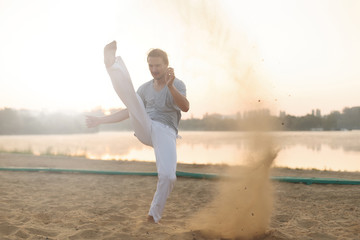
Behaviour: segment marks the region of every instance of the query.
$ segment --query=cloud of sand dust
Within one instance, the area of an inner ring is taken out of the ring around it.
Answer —
[[[250,146],[247,158],[248,164],[243,167],[235,167],[225,173],[226,177],[219,181],[218,186],[217,195],[210,204],[196,213],[189,226],[194,231],[199,231],[206,237],[236,238],[247,239],[251,239],[255,237],[264,235],[267,230],[271,216],[273,200],[271,183],[269,179],[269,173],[271,165],[276,156],[271,140],[271,136],[259,133],[253,135],[250,140]]]

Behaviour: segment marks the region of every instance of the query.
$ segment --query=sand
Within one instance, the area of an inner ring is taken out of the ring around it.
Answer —
[[[220,238],[205,237],[198,229],[191,229],[189,223],[199,211],[203,210],[218,194],[218,181],[201,179],[178,178],[174,190],[169,198],[160,224],[147,223],[146,218],[148,210],[156,185],[157,177],[151,177],[66,173],[28,172],[14,172],[0,171],[0,239],[186,239],[195,240]],[[360,239],[360,185],[323,185],[315,184],[309,185],[277,182],[273,181],[273,208],[269,225],[265,234],[256,239]],[[123,161],[101,161],[79,158],[0,153],[0,167],[34,167],[126,171],[145,171],[152,172],[156,171],[154,163]],[[310,170],[272,169],[271,176],[328,177],[354,179],[360,179],[360,172],[337,172]],[[188,165],[178,164],[178,171],[210,173],[224,173],[228,166],[200,165]]]

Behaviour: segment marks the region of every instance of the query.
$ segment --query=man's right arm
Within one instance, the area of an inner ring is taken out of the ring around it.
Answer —
[[[101,117],[91,116],[87,116],[86,123],[89,128],[96,127],[101,124],[105,124],[112,123],[120,122],[128,118],[129,118],[129,113],[127,109],[124,109],[109,115]]]

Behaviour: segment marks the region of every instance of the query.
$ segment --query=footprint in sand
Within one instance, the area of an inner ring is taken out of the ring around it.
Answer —
[[[308,229],[310,228],[318,225],[318,222],[314,221],[310,219],[301,219],[297,220],[298,225],[303,228]]]
[[[335,240],[338,238],[336,237],[335,236],[324,233],[311,233],[307,235],[312,239],[323,240]]]
[[[100,239],[101,235],[99,231],[95,230],[93,230],[87,229],[89,230],[84,230],[80,231],[76,234],[72,236],[71,236],[68,238],[72,240],[79,239]]]
[[[44,224],[49,224],[51,222],[52,216],[51,214],[47,213],[40,213],[36,215],[35,214],[35,218],[42,222]]]
[[[20,230],[17,231],[15,235],[17,238],[26,239],[30,237],[31,236],[24,231],[20,229]]]
[[[276,215],[275,218],[277,221],[283,223],[288,222],[293,218],[289,215]]]
[[[39,229],[31,228],[26,228],[27,233],[29,233],[31,235],[38,235],[46,237],[55,237],[59,234],[58,233],[51,231]]]
[[[109,221],[111,221],[122,222],[128,219],[128,217],[121,215],[113,215],[109,216]]]
[[[0,236],[7,236],[13,233],[17,230],[19,229],[19,228],[8,223],[1,223],[0,226]]]

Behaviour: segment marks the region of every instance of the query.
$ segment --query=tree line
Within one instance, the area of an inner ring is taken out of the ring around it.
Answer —
[[[284,114],[278,117],[272,116],[268,110],[251,111],[242,115],[238,114],[235,118],[227,118],[218,114],[206,115],[201,119],[194,118],[181,121],[180,126],[181,130],[192,130],[215,131],[247,131],[260,130],[283,131],[328,131],[351,130],[360,130],[360,107],[353,107],[351,108],[344,108],[342,112],[334,111],[327,115],[323,116],[316,114],[308,114],[304,116],[293,116]]]
[[[219,114],[206,114],[201,118],[195,118],[185,119],[180,122],[179,129],[185,131],[246,131],[261,130],[284,131],[299,131],[322,130],[326,131],[349,130],[360,129],[360,107],[353,107],[349,108],[344,108],[342,112],[334,111],[327,115],[321,116],[318,114],[308,114],[304,116],[295,116],[283,114],[279,116],[272,116],[269,110],[248,111],[242,114],[238,114],[234,117],[226,117]],[[85,114],[103,116],[105,112],[101,109],[97,109],[90,112],[86,112],[79,114],[52,113],[29,111],[31,110],[17,110],[9,108],[0,109],[0,135],[31,134],[64,134],[91,133],[101,131],[123,131],[132,129],[130,121],[126,120],[120,123],[103,125],[97,128],[90,129],[85,126]],[[112,109],[111,112],[117,111],[119,109]]]

